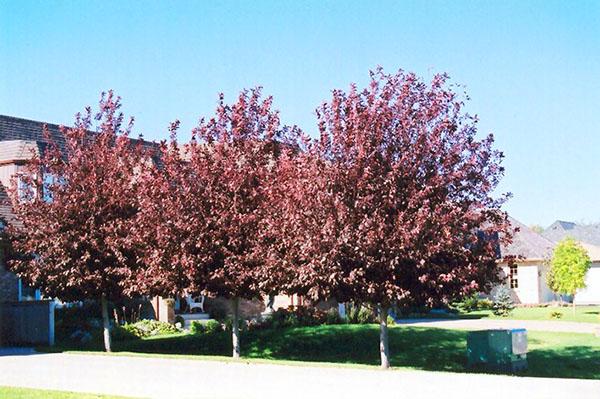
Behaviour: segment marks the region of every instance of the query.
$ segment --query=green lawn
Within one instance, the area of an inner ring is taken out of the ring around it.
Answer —
[[[110,396],[69,392],[49,390],[43,390],[26,388],[6,387],[0,387],[0,398],[7,399],[117,399],[125,397]]]
[[[378,325],[324,325],[320,326],[246,332],[242,336],[242,356],[246,359],[265,359],[276,361],[323,362],[344,365],[379,365],[378,338]],[[520,375],[549,377],[600,379],[600,339],[590,334],[529,332],[529,369]],[[441,371],[466,372],[466,331],[398,326],[390,327],[391,364],[396,367]],[[231,352],[230,336],[225,333],[199,335],[181,334],[114,343],[114,350],[119,351],[146,354],[191,355],[200,356],[229,356]],[[63,346],[62,350],[82,350],[72,346]],[[99,344],[86,349],[98,351],[102,349]]]
[[[570,307],[532,307],[528,308],[522,307],[515,308],[509,318],[521,320],[552,320],[578,322],[596,323],[600,324],[600,306],[576,306],[574,310]],[[459,317],[463,317],[502,318],[494,315],[491,311],[486,310],[476,311],[460,315]],[[558,312],[562,313],[562,317],[558,319],[550,317],[552,312]]]

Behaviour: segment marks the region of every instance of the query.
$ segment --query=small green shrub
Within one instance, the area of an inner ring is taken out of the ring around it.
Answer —
[[[462,313],[466,313],[478,310],[493,310],[493,303],[491,300],[484,298],[479,298],[478,293],[474,293],[465,297],[461,301],[453,303],[451,306],[451,308],[455,309]]]
[[[490,299],[484,298],[483,299],[479,299],[478,304],[477,306],[478,310],[492,310],[493,308],[493,303]]]
[[[216,320],[208,320],[206,324],[205,325],[205,332],[209,334],[211,334],[223,331],[223,329],[221,323]]]
[[[327,310],[325,314],[325,324],[333,325],[336,324],[340,324],[345,323],[343,319],[340,315],[338,309],[334,308],[330,308],[332,309]]]
[[[190,332],[193,334],[201,334],[205,332],[206,332],[206,328],[205,323],[195,320],[196,321],[192,321],[190,327]]]
[[[388,315],[387,320],[387,324],[388,326],[392,326],[396,324],[395,320],[392,316]]]
[[[135,323],[129,324],[125,324],[122,328],[130,333],[140,338],[151,336],[172,334],[180,331],[172,324],[155,320],[142,320]]]
[[[358,324],[370,324],[376,322],[376,316],[373,310],[367,307],[362,306],[358,312],[357,319]]]
[[[116,341],[125,341],[138,339],[141,337],[138,335],[131,331],[133,330],[127,328],[124,326],[116,326],[111,329],[111,337]]]
[[[562,318],[563,314],[562,312],[558,311],[552,311],[550,314],[550,318],[554,319],[558,319]]]
[[[507,317],[511,314],[514,307],[514,303],[512,299],[511,293],[509,289],[505,287],[500,287],[497,292],[494,298],[493,305],[493,311],[494,315],[503,317]]]

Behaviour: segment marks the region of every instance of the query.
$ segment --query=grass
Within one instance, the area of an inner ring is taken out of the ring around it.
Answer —
[[[304,327],[246,332],[242,336],[242,357],[248,360],[283,362],[313,362],[346,366],[375,366],[379,365],[378,336],[378,325],[323,325],[314,327]],[[518,375],[545,377],[600,379],[600,338],[588,334],[529,332],[529,370]],[[402,326],[390,327],[391,364],[395,367],[436,371],[469,372],[466,368],[466,331]],[[231,354],[230,336],[226,333],[197,335],[181,334],[114,343],[114,351],[140,354],[185,355],[201,359],[223,360]],[[84,348],[67,345],[57,348],[61,350],[76,350],[101,351],[100,343]]]
[[[550,320],[576,322],[596,323],[600,324],[600,306],[576,306],[575,311],[570,307],[516,307],[513,311],[509,319],[526,320]],[[467,313],[459,316],[461,317],[485,318],[498,319],[502,317],[495,316],[490,310],[481,310]],[[550,314],[554,312],[559,312],[563,315],[560,319],[552,318]]]
[[[118,399],[123,397],[89,394],[50,390],[45,390],[25,388],[7,387],[0,387],[0,398],[7,399]]]

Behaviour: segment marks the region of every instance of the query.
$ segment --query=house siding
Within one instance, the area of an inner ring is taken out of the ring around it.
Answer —
[[[12,273],[5,270],[3,266],[0,266],[0,302],[18,301],[18,278]]]
[[[577,304],[600,304],[600,262],[594,262],[588,272],[586,276],[586,288],[577,292],[573,301]]]

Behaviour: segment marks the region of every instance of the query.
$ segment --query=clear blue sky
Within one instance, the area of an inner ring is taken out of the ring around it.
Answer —
[[[481,117],[480,133],[494,132],[498,147],[505,152],[507,173],[500,189],[515,194],[506,209],[525,223],[547,225],[556,219],[600,222],[600,1],[489,1],[380,1],[346,2],[308,1],[182,2],[44,1],[0,0],[0,113],[68,125],[76,112],[96,103],[101,91],[113,88],[123,99],[125,112],[136,117],[138,130],[148,139],[166,139],[168,122],[180,118],[184,139],[200,117],[212,114],[219,91],[231,99],[242,88],[263,85],[267,94],[272,94],[286,124],[296,123],[313,135],[316,129],[314,109],[335,88],[347,88],[350,82],[366,83],[369,70],[380,64],[390,72],[402,67],[429,79],[436,72],[448,72],[455,82],[465,85],[472,99],[468,108]]]

